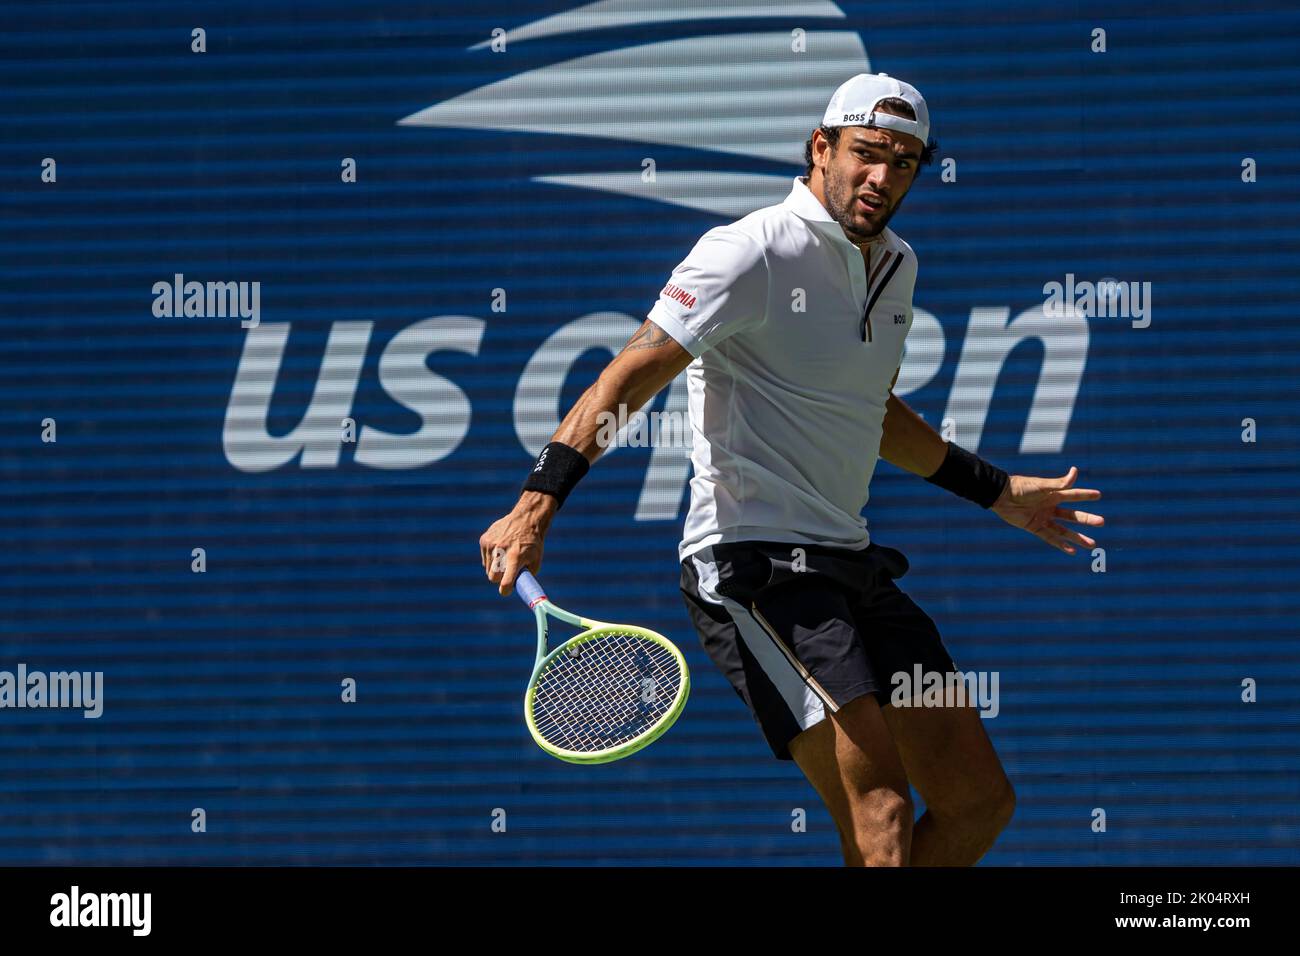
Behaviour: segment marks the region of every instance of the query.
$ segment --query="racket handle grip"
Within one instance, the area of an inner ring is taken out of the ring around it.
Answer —
[[[546,596],[542,588],[530,571],[523,569],[518,574],[515,581],[515,590],[522,601],[531,609],[541,600],[545,600]]]

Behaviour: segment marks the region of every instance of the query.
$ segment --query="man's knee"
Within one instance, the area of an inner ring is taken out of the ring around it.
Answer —
[[[853,799],[853,811],[855,820],[865,824],[872,829],[882,832],[893,833],[902,833],[910,830],[914,817],[914,806],[910,796],[910,792],[881,787],[869,792],[855,795]]]
[[[851,801],[852,833],[842,833],[847,858],[862,865],[875,866],[905,866],[908,860],[914,815],[914,806],[909,793],[887,788],[878,788],[871,791],[852,794]]]
[[[1016,803],[1015,791],[1005,773],[1001,772],[981,786],[968,788],[963,792],[944,799],[939,805],[930,807],[937,817],[952,819],[964,826],[999,833],[1009,824],[1014,814]]]

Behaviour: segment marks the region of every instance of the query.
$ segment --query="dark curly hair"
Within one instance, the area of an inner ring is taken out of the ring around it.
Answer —
[[[881,111],[915,120],[915,114],[910,104],[901,98],[892,97],[879,101],[877,108]],[[918,171],[920,166],[931,165],[939,147],[938,141],[931,137],[923,149],[919,160]],[[832,127],[818,126],[833,150],[837,149],[842,127]],[[810,177],[814,166],[813,159],[812,136],[810,135],[805,144],[804,158],[806,166],[804,178]]]

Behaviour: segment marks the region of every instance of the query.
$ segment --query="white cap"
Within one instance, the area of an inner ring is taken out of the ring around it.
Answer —
[[[929,142],[930,124],[927,106],[921,94],[912,86],[882,73],[875,75],[862,73],[853,77],[841,85],[833,94],[826,109],[821,125],[827,127],[862,126],[894,130],[917,137],[923,144]],[[877,105],[882,99],[896,97],[908,102],[916,116],[915,120],[876,111]]]

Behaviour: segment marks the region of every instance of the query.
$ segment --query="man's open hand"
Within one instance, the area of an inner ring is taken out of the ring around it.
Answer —
[[[1029,532],[1069,555],[1076,553],[1075,543],[1090,549],[1097,544],[1092,538],[1061,525],[1062,520],[1094,528],[1105,525],[1102,516],[1078,510],[1071,506],[1078,502],[1098,500],[1102,494],[1098,490],[1072,488],[1079,472],[1073,465],[1064,477],[1054,479],[1012,475],[998,500],[990,508],[1008,523]]]

